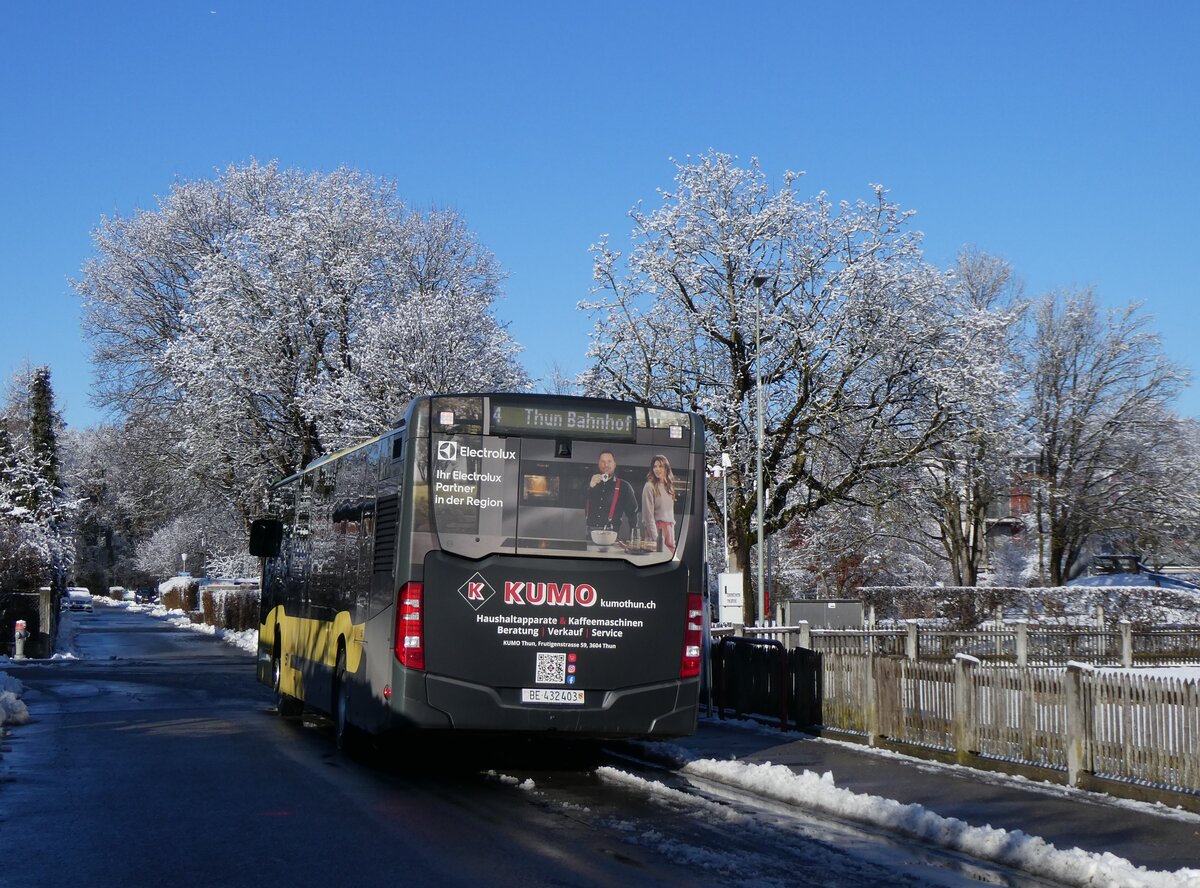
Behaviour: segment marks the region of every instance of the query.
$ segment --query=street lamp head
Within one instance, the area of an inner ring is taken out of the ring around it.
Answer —
[[[755,288],[761,288],[769,280],[769,276],[763,275],[754,275],[751,280]]]

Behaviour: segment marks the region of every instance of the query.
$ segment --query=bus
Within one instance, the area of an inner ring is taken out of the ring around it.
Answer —
[[[267,514],[251,523],[251,553],[263,558],[257,676],[275,691],[281,713],[295,715],[305,706],[330,714],[338,747],[357,734],[388,736],[408,730],[556,733],[582,738],[675,737],[695,732],[704,634],[704,447],[702,421],[693,413],[596,398],[494,393],[421,396],[413,400],[396,426],[384,434],[321,459],[272,486]]]

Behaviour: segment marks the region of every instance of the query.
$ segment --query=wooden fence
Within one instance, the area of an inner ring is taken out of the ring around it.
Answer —
[[[1187,796],[1169,801],[1200,809],[1200,686],[1194,681],[1098,671],[1078,663],[1062,667],[990,665],[963,654],[948,661],[834,651],[816,654],[800,649],[781,651],[790,669],[789,693],[803,699],[805,688],[816,696],[815,706],[800,699],[788,701],[792,719],[800,725],[857,736],[869,744],[1020,773],[1031,768],[1063,773],[1067,784],[1138,796],[1147,787]],[[754,651],[755,659],[721,664],[725,685],[717,694],[718,701],[741,687],[767,687],[766,681],[749,681],[738,669],[761,668],[777,675],[780,666],[771,651]],[[751,702],[748,709],[774,718],[780,704],[775,694]],[[804,678],[796,669],[801,662],[813,675]]]
[[[1200,627],[1135,630],[1129,622],[1120,622],[1115,629],[1043,626],[1021,623],[966,632],[931,629],[910,621],[904,628],[863,630],[811,628],[806,622],[793,626],[773,625],[712,630],[714,637],[731,633],[779,640],[787,647],[801,647],[823,653],[851,653],[906,657],[910,660],[938,660],[948,662],[959,654],[967,654],[982,661],[1022,666],[1063,665],[1072,661],[1114,666],[1200,664]]]

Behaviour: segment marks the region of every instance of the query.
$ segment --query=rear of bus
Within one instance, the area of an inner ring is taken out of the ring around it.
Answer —
[[[399,591],[395,616],[393,686],[388,688],[393,726],[534,732],[557,731],[592,737],[685,735],[695,731],[703,624],[703,438],[698,416],[606,400],[513,395],[420,398],[409,410],[405,530],[397,563]]]

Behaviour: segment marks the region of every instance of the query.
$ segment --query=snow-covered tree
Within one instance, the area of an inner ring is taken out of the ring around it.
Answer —
[[[1200,564],[1200,464],[1195,456],[1200,452],[1200,421],[1171,417],[1165,425],[1159,427],[1163,432],[1145,453],[1155,458],[1159,466],[1157,489],[1163,495],[1153,500],[1169,504],[1158,521],[1150,520],[1150,516],[1139,524],[1139,535],[1130,547],[1150,557],[1158,565],[1170,563]]]
[[[46,438],[32,438],[28,406],[34,396],[41,399],[36,415],[48,423],[54,420],[53,392],[49,388],[49,373],[18,373],[9,391],[17,392],[0,419],[0,588],[30,590],[42,586],[63,587],[71,564],[71,543],[67,528],[70,506],[59,485],[55,449],[47,449]],[[45,384],[38,390],[38,380]]]
[[[908,493],[917,500],[919,513],[927,520],[909,521],[909,531],[923,534],[937,547],[949,568],[950,582],[955,586],[975,586],[987,557],[986,539],[988,510],[998,498],[1008,495],[1008,481],[1013,468],[1013,458],[1028,435],[1021,427],[1021,389],[1018,365],[1020,322],[1026,308],[1009,262],[968,248],[960,254],[956,268],[956,285],[963,302],[960,329],[964,332],[963,353],[969,356],[957,373],[947,374],[946,397],[957,403],[944,441],[921,458]]]
[[[188,508],[196,497],[196,485],[178,473],[150,439],[121,425],[102,425],[92,428],[68,431],[62,438],[63,474],[77,508],[74,518],[75,556],[75,575],[77,582],[100,590],[112,585],[139,586],[157,579],[143,573],[134,561],[137,545],[162,524]]]
[[[302,402],[307,412],[317,418],[317,433],[332,450],[373,435],[396,422],[412,397],[429,392],[526,390],[530,382],[516,360],[517,346],[490,313],[486,295],[468,289],[434,290],[428,292],[414,291],[408,297],[402,310],[390,311],[360,333],[354,358],[339,368]]]
[[[1170,507],[1151,454],[1159,450],[1158,437],[1168,429],[1168,405],[1185,380],[1185,372],[1164,356],[1158,336],[1148,329],[1149,320],[1137,304],[1102,312],[1089,290],[1048,294],[1036,304],[1029,362],[1032,383],[1031,426],[1039,450],[1035,496],[1042,581],[1059,586],[1072,576],[1091,542],[1166,520],[1162,510]]]
[[[1108,469],[1097,474],[1095,499],[1102,504],[1100,513],[1094,516],[1090,542],[1093,550],[1138,554],[1151,563],[1194,563],[1200,552],[1200,468],[1195,457],[1200,450],[1200,426],[1194,421],[1175,417],[1161,405],[1150,405],[1139,419],[1118,424],[1109,443]]]
[[[384,430],[406,399],[425,385],[487,389],[528,384],[515,358],[517,348],[493,314],[503,273],[453,210],[415,212],[396,197],[394,186],[348,169],[321,175],[253,163],[228,169],[215,180],[177,183],[154,211],[103,220],[95,233],[97,257],[87,263],[76,287],[84,302],[84,326],[93,340],[101,400],[126,419],[127,431],[148,438],[193,480],[228,500],[243,518],[254,510],[266,484],[345,442]]]
[[[47,482],[53,487],[60,487],[58,441],[58,429],[63,423],[56,409],[49,366],[41,366],[34,369],[29,385],[29,400],[30,406],[29,435],[32,448],[42,466]]]
[[[855,500],[877,476],[911,463],[943,440],[956,404],[945,395],[963,366],[968,335],[960,326],[959,297],[949,277],[923,262],[919,233],[908,229],[909,217],[876,186],[872,199],[834,206],[823,194],[802,203],[794,193],[795,174],[785,174],[781,188],[773,188],[755,161],[743,169],[729,155],[713,152],[677,165],[674,188],[661,192],[661,205],[652,210],[633,209],[632,249],[624,257],[603,238],[594,248],[596,299],[584,305],[596,318],[590,353],[593,363],[580,381],[588,391],[697,410],[705,417],[711,450],[730,454],[730,536],[735,564],[747,563],[755,508],[756,358],[765,390],[765,532],[775,533],[835,503]],[[761,289],[761,355],[756,347],[756,276],[766,277]],[[723,502],[710,494],[709,508],[719,519]],[[752,617],[754,596],[747,594],[747,618]]]
[[[929,551],[923,539],[912,532],[914,510],[911,502],[897,497],[878,497],[875,505],[868,507],[847,502],[819,512],[802,521],[794,522],[786,535],[787,545],[781,547],[777,570],[790,580],[791,587],[803,597],[858,597],[858,589],[863,586],[926,585],[938,579],[936,554]]]
[[[226,503],[212,501],[207,504],[199,503],[192,509],[171,519],[160,527],[138,546],[136,561],[138,568],[152,576],[163,577],[175,575],[186,565],[188,572],[197,575],[245,576],[257,574],[257,560],[246,558],[246,542],[237,513]]]

